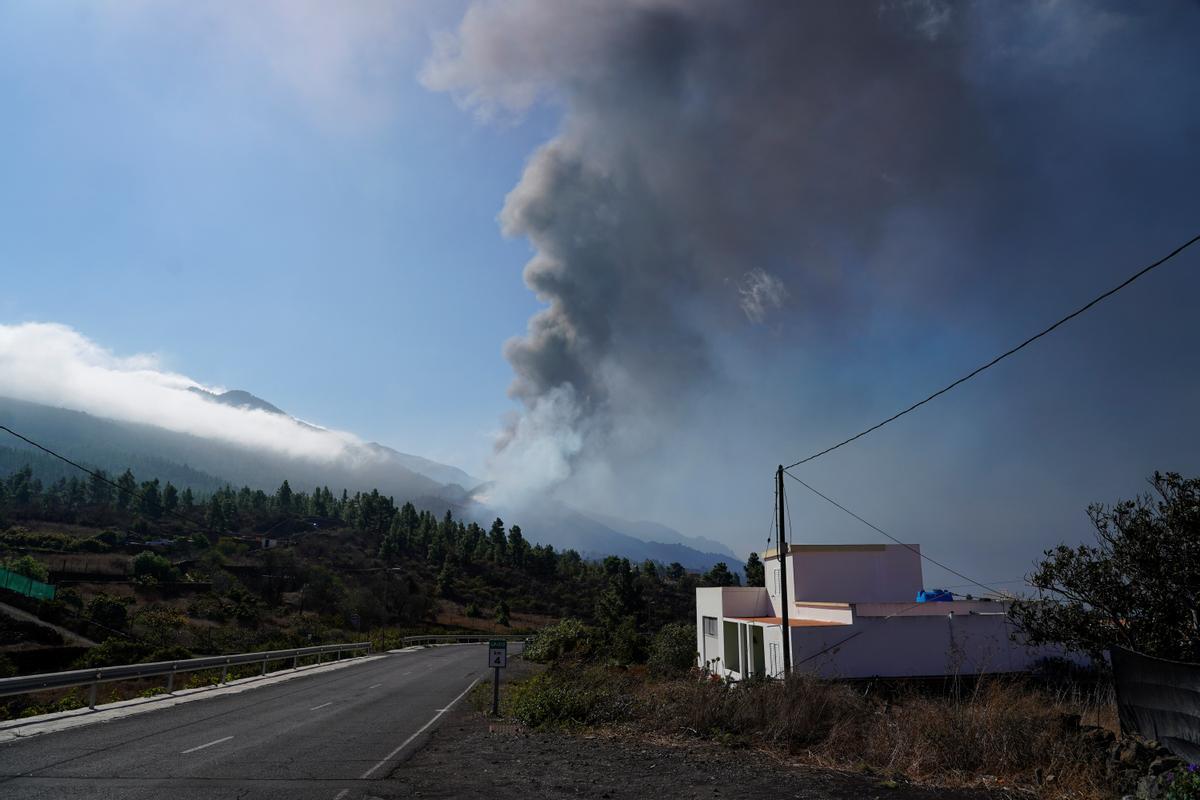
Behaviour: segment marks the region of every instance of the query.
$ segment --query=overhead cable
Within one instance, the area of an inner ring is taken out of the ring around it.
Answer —
[[[1141,269],[1116,286],[1108,290],[1034,335],[956,380],[919,401],[850,437],[788,465],[785,469],[790,469],[814,460],[846,445],[888,424],[920,407],[972,378],[1026,347],[1134,282],[1151,271],[1161,266],[1200,240],[1200,235],[1197,235],[1158,260]]]

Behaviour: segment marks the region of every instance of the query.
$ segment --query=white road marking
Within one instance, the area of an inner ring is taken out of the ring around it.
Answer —
[[[377,687],[382,686],[382,683],[376,683],[366,688],[370,689],[379,688]]]
[[[348,788],[342,790],[335,796],[333,800],[341,800],[348,794],[349,790]]]
[[[413,734],[376,764],[360,776],[360,779],[367,779],[377,770],[391,760],[422,733],[438,720],[442,715],[466,695],[478,683],[479,677],[472,681],[470,685],[444,708],[437,711],[435,715]]]
[[[235,737],[231,735],[185,750],[180,753],[183,754],[187,754],[201,750],[220,743],[230,740]]]
[[[309,709],[311,711],[319,710],[329,706],[333,704],[332,701],[325,703]]]

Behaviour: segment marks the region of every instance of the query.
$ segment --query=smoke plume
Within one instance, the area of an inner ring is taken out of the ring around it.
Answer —
[[[884,0],[874,3],[732,3],[715,0],[588,0],[572,3],[521,1],[472,4],[455,34],[440,37],[421,77],[427,87],[448,92],[483,121],[515,120],[539,104],[561,112],[561,131],[534,153],[499,215],[504,233],[533,244],[523,279],[545,306],[503,350],[516,375],[510,391],[524,409],[502,438],[494,467],[499,477],[536,491],[584,474],[610,479],[616,464],[633,464],[672,437],[687,448],[690,403],[705,395],[728,394],[718,351],[730,341],[764,341],[756,329],[804,338],[848,334],[873,314],[877,296],[890,306],[932,310],[966,285],[1008,291],[1042,268],[1013,242],[1047,249],[1049,242],[1082,238],[1068,226],[1113,220],[1100,175],[1130,190],[1151,173],[1144,154],[1185,153],[1184,139],[1158,131],[1185,131],[1196,122],[1135,91],[1122,91],[1120,113],[1112,93],[1132,85],[1169,86],[1197,62],[1180,31],[1195,27],[1195,7],[1166,3],[1150,12],[1083,2],[951,3],[934,0]],[[1136,131],[1120,115],[1144,121]]]
[[[709,341],[713,333],[738,324],[765,325],[782,312],[825,315],[839,303],[845,271],[860,269],[877,244],[889,214],[900,204],[937,205],[985,169],[969,144],[982,136],[963,69],[963,26],[941,3],[829,4],[691,2],[632,0],[625,2],[475,4],[455,36],[442,38],[422,77],[428,87],[451,92],[484,120],[522,114],[542,99],[563,108],[562,132],[533,155],[499,216],[506,235],[527,238],[537,252],[524,269],[525,282],[546,305],[503,350],[516,374],[511,392],[527,411],[500,443],[499,472],[511,479],[537,453],[554,467],[532,470],[549,485],[568,476],[572,462],[652,447],[662,422],[697,383],[715,378]]]

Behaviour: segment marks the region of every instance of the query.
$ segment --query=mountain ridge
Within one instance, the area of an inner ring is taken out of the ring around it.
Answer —
[[[468,516],[485,526],[502,514],[471,497],[481,483],[461,469],[373,443],[356,445],[369,457],[338,459],[325,464],[139,423],[127,422],[0,395],[0,422],[78,462],[117,473],[136,465],[141,479],[157,477],[207,493],[225,483],[272,492],[285,480],[298,489],[320,486],[366,492],[376,489],[388,496],[427,508],[454,509],[456,516]],[[707,569],[719,561],[738,562],[728,548],[706,549],[707,540],[689,537],[655,522],[632,523],[609,515],[594,515],[559,506],[540,509],[522,509],[513,518],[539,542],[597,557],[612,555],[670,563],[675,560],[692,570]],[[209,401],[287,416],[280,408],[247,392],[235,390],[218,394],[194,387]],[[0,464],[14,464],[21,459],[12,452],[36,452],[16,439]],[[638,532],[653,533],[656,540],[639,539]]]

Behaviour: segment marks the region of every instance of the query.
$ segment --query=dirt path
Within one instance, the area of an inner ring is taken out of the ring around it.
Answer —
[[[4,603],[0,602],[0,613],[18,620],[35,623],[40,626],[52,629],[60,634],[63,638],[65,643],[89,647],[96,647],[97,643],[66,628],[43,620],[31,613]]]

